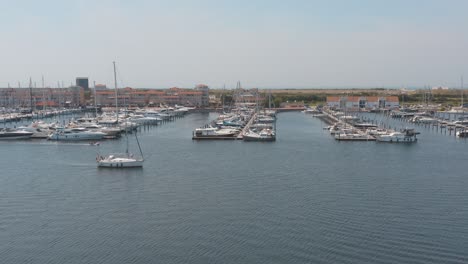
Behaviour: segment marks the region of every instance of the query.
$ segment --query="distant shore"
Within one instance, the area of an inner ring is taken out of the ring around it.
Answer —
[[[440,104],[444,106],[460,106],[463,99],[464,90],[458,89],[417,89],[413,90],[399,89],[368,88],[338,89],[259,89],[259,94],[266,96],[271,94],[271,97],[275,105],[286,102],[303,102],[309,105],[326,104],[327,96],[398,96],[399,100],[401,104],[417,104],[421,103]],[[223,94],[228,97],[232,96],[234,90],[210,89],[210,94],[220,97]]]

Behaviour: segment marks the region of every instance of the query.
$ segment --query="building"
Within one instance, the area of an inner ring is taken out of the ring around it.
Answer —
[[[86,90],[89,90],[89,82],[87,77],[77,77],[76,80],[76,85],[77,87],[81,87]]]
[[[300,108],[301,109],[305,108],[305,104],[304,101],[298,101],[300,102],[295,101],[293,102],[284,102],[280,103],[280,108],[285,108],[296,109]]]
[[[330,108],[337,109],[341,107],[341,97],[337,96],[328,96],[327,99],[327,106]]]
[[[35,88],[31,89],[27,88],[0,88],[0,106],[10,108],[26,108],[41,109],[45,107],[76,107],[85,105],[84,89],[80,87],[61,88]]]
[[[432,90],[449,90],[449,87],[443,86],[436,86],[432,87]]]
[[[361,109],[395,109],[399,108],[399,98],[396,96],[334,96],[327,96],[327,106],[334,109],[344,109],[352,111],[358,111]]]
[[[96,84],[94,88],[97,90],[106,90],[107,88],[108,87],[104,84]]]
[[[245,89],[241,88],[237,88],[234,92],[233,98],[236,104],[248,104],[253,105],[257,104],[259,105],[263,105],[265,100],[265,95],[260,93],[258,89],[259,88]]]
[[[201,102],[201,106],[208,106],[210,102],[209,93],[209,87],[207,85],[203,84],[200,84],[195,87],[196,92],[197,91],[202,92]]]
[[[147,106],[172,105],[170,106],[179,105],[201,107],[209,106],[209,90],[208,85],[197,89],[184,89],[175,87],[163,90],[147,89],[136,89],[128,87],[121,89],[117,89],[117,99],[119,105],[138,106]],[[101,89],[96,91],[96,104],[102,106],[115,106],[115,98],[116,94],[115,89]]]

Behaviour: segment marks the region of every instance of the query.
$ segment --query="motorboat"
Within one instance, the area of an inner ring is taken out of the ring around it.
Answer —
[[[316,108],[315,107],[313,108],[306,108],[305,110],[301,111],[302,113],[309,114],[313,114],[313,115],[317,114],[321,114],[322,112]]]
[[[274,141],[276,140],[276,136],[273,130],[271,129],[263,129],[259,132],[256,132],[251,130],[247,132],[247,133],[243,135],[243,140],[246,141]]]
[[[18,129],[4,128],[5,129],[0,129],[0,140],[20,139],[26,139],[30,138],[33,134],[33,132],[31,132],[23,130]]]
[[[98,155],[96,159],[97,161],[98,167],[119,168],[121,168],[142,167],[144,161],[143,157],[139,158],[134,157],[133,154],[127,153],[114,153],[116,154],[111,154],[107,156],[102,156]]]
[[[404,129],[404,130],[400,132],[398,131],[394,131],[386,134],[378,135],[377,134],[376,140],[379,142],[401,143],[409,143],[416,142],[417,140],[416,135],[420,133],[414,131],[414,129]]]
[[[220,129],[212,127],[208,127],[206,128],[199,128],[195,129],[195,136],[198,137],[231,137],[237,134],[238,130],[237,129],[233,129],[225,128]]]
[[[411,122],[416,123],[424,124],[428,124],[437,123],[438,121],[438,120],[433,118],[421,116],[416,116],[412,118]]]
[[[375,137],[362,133],[349,133],[341,132],[343,133],[338,133],[334,135],[335,140],[342,141],[375,141]]]
[[[92,140],[100,140],[104,138],[107,134],[103,132],[97,131],[92,131],[82,128],[57,128],[53,133],[49,135],[48,139],[50,140],[69,141]]]
[[[373,136],[384,135],[390,133],[390,131],[385,129],[375,128],[370,128],[366,130],[366,133],[369,135]]]

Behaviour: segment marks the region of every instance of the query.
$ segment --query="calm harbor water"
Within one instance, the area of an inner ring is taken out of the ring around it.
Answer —
[[[192,130],[213,120],[214,114],[193,114],[161,126],[141,131],[139,138],[147,159],[143,169],[117,170],[96,168],[95,157],[97,152],[119,152],[124,150],[125,140],[108,140],[97,147],[82,143],[59,143],[41,140],[35,141],[0,142],[0,249],[1,263],[311,263],[468,263],[468,182],[467,141],[443,134],[430,128],[418,127],[421,134],[416,144],[408,145],[367,142],[337,142],[322,128],[325,124],[313,117],[299,113],[280,113],[277,125],[277,141],[273,143],[230,141],[191,141]],[[134,139],[130,134],[130,144],[136,150]],[[394,126],[404,125],[392,120]]]

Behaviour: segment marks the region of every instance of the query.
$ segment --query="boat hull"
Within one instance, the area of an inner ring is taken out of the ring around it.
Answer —
[[[105,133],[95,134],[84,135],[64,134],[58,134],[56,133],[49,136],[49,140],[68,141],[78,141],[95,140],[99,140],[103,139],[106,135]]]
[[[410,143],[417,142],[417,138],[410,137],[406,138],[381,138],[377,137],[376,140],[377,142],[392,143]]]
[[[271,142],[276,140],[276,137],[255,137],[245,136],[244,134],[243,139],[245,141],[258,141]]]
[[[0,135],[0,140],[12,140],[23,139],[27,139],[32,138],[30,137],[34,134],[30,133],[32,134],[16,135]]]
[[[102,161],[98,161],[98,167],[109,168],[130,168],[143,167],[143,160],[122,161],[112,161],[100,160]]]

